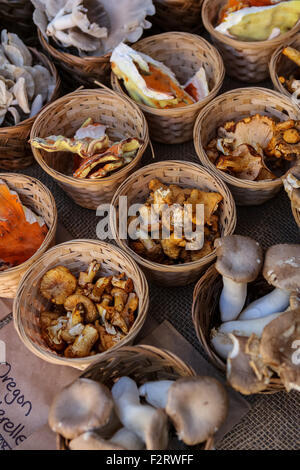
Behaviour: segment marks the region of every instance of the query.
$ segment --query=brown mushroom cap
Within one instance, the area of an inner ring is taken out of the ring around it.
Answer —
[[[205,441],[217,431],[226,419],[228,407],[228,399],[226,390],[215,378],[202,376],[182,378],[174,382],[169,389],[166,408],[166,412],[172,421],[178,434],[178,438],[188,445],[195,445]]]
[[[71,450],[125,450],[127,449],[117,444],[104,439],[96,433],[91,431],[87,431],[70,441],[69,446]]]
[[[296,357],[300,339],[300,309],[287,311],[272,321],[264,328],[261,340],[260,348],[260,352],[264,362],[270,365],[280,377],[287,390],[295,389],[300,391],[300,365]]]
[[[225,277],[229,278],[236,282],[245,283],[255,280],[261,270],[263,259],[263,254],[262,249],[258,242],[249,237],[237,235],[228,236],[216,239],[214,245],[215,245],[217,257],[216,268],[219,273]]]
[[[109,389],[104,385],[89,379],[83,378],[79,378],[74,382],[67,386],[55,396],[50,408],[48,420],[50,428],[54,431],[62,435],[67,439],[73,439],[86,431],[97,428],[101,428],[108,424],[111,418],[113,411],[113,401]]]
[[[279,244],[273,246],[268,249],[265,255],[265,260],[263,270],[263,274],[268,283],[273,285],[275,287],[288,291],[295,292],[300,291],[300,244]]]

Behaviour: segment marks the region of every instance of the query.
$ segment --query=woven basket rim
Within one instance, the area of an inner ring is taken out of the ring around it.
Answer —
[[[174,265],[166,265],[150,261],[140,256],[127,245],[124,240],[119,240],[119,232],[116,227],[114,218],[112,212],[110,215],[110,225],[114,238],[119,246],[137,261],[136,262],[147,268],[158,270],[161,272],[171,272],[176,273],[189,271],[192,267],[202,266],[204,263],[207,264],[214,260],[215,256],[215,248],[211,253],[196,261]],[[150,164],[136,171],[125,180],[115,193],[110,206],[116,207],[117,199],[125,187],[130,187],[131,183],[140,175],[150,170],[167,166],[173,167],[175,165],[180,166],[184,164],[188,166],[190,170],[201,170],[206,173],[211,177],[215,179],[218,184],[224,189],[228,189],[224,182],[220,178],[215,175],[208,169],[195,163],[176,160],[165,160],[167,161],[158,162]],[[234,200],[230,192],[231,198],[231,202],[233,211],[232,215],[233,225],[234,226],[227,231],[233,233],[236,225],[236,208]]]
[[[201,45],[203,49],[208,48],[212,51],[215,56],[215,59],[219,62],[220,70],[220,77],[218,81],[209,92],[209,93],[204,99],[186,106],[178,108],[172,108],[164,109],[151,107],[141,103],[136,103],[131,97],[130,100],[137,104],[142,110],[145,113],[161,116],[165,116],[169,115],[170,117],[185,114],[185,113],[202,107],[204,103],[209,102],[211,99],[218,91],[222,85],[225,75],[225,69],[222,57],[217,49],[204,38],[196,34],[178,31],[172,31],[154,35],[143,39],[133,44],[132,48],[138,50],[138,46],[149,42],[150,41],[159,41],[165,38],[171,39],[179,35],[183,37],[181,39],[190,41],[194,44]],[[122,88],[120,81],[112,71],[111,74],[111,83],[114,89],[116,89],[123,95],[130,97]]]
[[[17,130],[23,126],[27,126],[33,124],[35,120],[38,116],[47,106],[53,102],[53,99],[57,93],[59,88],[61,84],[61,80],[59,75],[55,66],[48,58],[44,53],[40,51],[35,48],[28,46],[28,49],[35,54],[43,57],[43,58],[47,64],[47,68],[50,73],[55,79],[55,86],[49,100],[45,103],[41,109],[35,116],[27,118],[17,124],[10,126],[5,126],[0,127],[0,136],[2,132],[9,133],[10,131]]]
[[[261,87],[246,87],[244,88],[237,88],[226,92],[216,97],[206,106],[200,112],[195,122],[193,134],[194,144],[195,150],[200,161],[204,165],[209,168],[228,184],[238,187],[258,190],[265,189],[270,189],[282,185],[282,178],[284,175],[273,180],[252,181],[248,180],[244,180],[228,174],[216,168],[213,162],[210,161],[202,144],[200,131],[201,129],[202,121],[211,111],[215,107],[226,98],[230,99],[232,94],[240,93],[245,94],[247,93],[251,95],[259,92],[274,98],[284,99],[289,106],[293,105],[296,114],[299,114],[299,120],[300,118],[300,109],[290,100],[277,91]]]
[[[291,46],[300,40],[300,35],[296,35],[278,46],[278,47],[273,53],[269,62],[269,69],[270,75],[274,88],[279,92],[287,96],[291,99],[291,94],[284,86],[280,81],[277,71],[278,64],[281,57],[282,52],[285,47]],[[298,48],[299,50],[299,45]],[[296,68],[296,63],[295,66]]]
[[[295,35],[300,29],[300,18],[297,22],[290,30],[285,33],[280,35],[277,37],[270,40],[258,41],[242,41],[228,36],[217,31],[216,31],[208,17],[207,12],[207,7],[212,0],[204,0],[202,8],[202,18],[203,24],[206,30],[214,37],[219,41],[237,49],[254,49],[258,48],[262,49],[266,47],[266,45],[271,47],[275,47],[290,37]]]
[[[21,174],[8,172],[10,173],[0,173],[0,179],[4,179],[8,177],[12,176],[16,178],[22,178],[27,181],[34,184],[40,188],[43,192],[47,194],[51,201],[52,209],[54,213],[54,218],[51,227],[48,227],[48,231],[46,236],[42,243],[38,249],[29,259],[17,266],[9,268],[3,271],[4,272],[0,271],[0,283],[1,281],[1,277],[5,277],[9,274],[14,274],[19,271],[23,271],[27,266],[29,266],[39,258],[40,258],[40,254],[43,250],[45,245],[48,245],[53,236],[53,233],[56,232],[58,218],[56,205],[55,200],[51,192],[42,182],[37,179],[33,177]]]
[[[84,370],[86,366],[105,356],[110,351],[116,351],[121,343],[130,336],[130,330],[126,337],[114,346],[108,350],[94,355],[80,358],[68,358],[38,347],[27,335],[23,328],[22,322],[18,305],[23,292],[23,287],[26,283],[28,278],[35,267],[37,263],[43,263],[47,258],[49,254],[53,254],[62,247],[67,248],[73,248],[83,243],[92,247],[99,246],[103,248],[108,247],[113,250],[128,263],[132,265],[138,273],[143,292],[143,298],[139,300],[139,312],[141,312],[141,318],[135,320],[134,324],[135,328],[142,327],[147,315],[149,307],[149,289],[146,277],[136,262],[132,259],[121,248],[106,242],[100,240],[82,239],[74,239],[56,245],[48,250],[31,265],[20,281],[13,305],[13,318],[15,328],[22,342],[33,352],[42,359],[47,361],[48,357],[51,363],[62,365],[71,366]],[[59,258],[56,263],[59,264]]]
[[[76,178],[72,176],[65,175],[50,167],[45,161],[39,149],[35,148],[31,145],[32,152],[37,163],[51,176],[55,179],[61,182],[71,184],[72,186],[83,187],[99,187],[103,184],[115,180],[132,169],[142,157],[150,142],[148,125],[145,117],[136,104],[128,99],[111,90],[106,89],[80,89],[63,96],[51,103],[42,111],[36,119],[32,127],[30,135],[30,139],[36,138],[36,127],[39,123],[39,120],[43,118],[49,111],[65,102],[69,102],[70,98],[74,100],[89,96],[92,98],[96,95],[100,96],[106,96],[116,100],[121,100],[133,108],[141,120],[144,131],[144,137],[142,146],[139,149],[136,155],[130,163],[119,170],[106,177],[95,180],[93,180],[86,178]]]

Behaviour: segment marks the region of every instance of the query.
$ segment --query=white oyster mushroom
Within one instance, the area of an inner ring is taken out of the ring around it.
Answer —
[[[17,81],[13,88],[13,93],[15,97],[18,104],[24,113],[28,114],[30,113],[30,109],[28,99],[24,77],[20,77]]]
[[[9,33],[8,34],[6,30],[2,30],[1,35],[1,41],[5,54],[8,58],[11,63],[18,66],[31,65],[32,63],[32,57],[30,52],[26,46],[23,42],[17,35],[13,33]]]
[[[29,70],[33,67],[27,66],[18,66],[11,64],[6,64],[3,68],[7,72],[14,82],[17,82],[20,77],[23,77],[25,80],[26,89],[29,100],[30,100],[34,97],[35,93],[35,85],[33,77]]]
[[[15,107],[11,106],[12,107],[8,107],[7,111],[11,113],[14,119],[14,123],[15,125],[19,124],[20,120],[21,120],[20,115],[18,111]]]
[[[41,93],[34,98],[34,99],[31,106],[30,116],[29,116],[30,118],[36,115],[41,109],[43,105],[43,99]]]

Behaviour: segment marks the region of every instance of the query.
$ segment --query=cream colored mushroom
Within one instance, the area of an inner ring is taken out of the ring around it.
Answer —
[[[70,450],[139,450],[143,449],[144,445],[143,441],[135,434],[124,427],[117,431],[108,441],[95,432],[91,431],[86,432],[74,439],[70,441],[69,446]]]

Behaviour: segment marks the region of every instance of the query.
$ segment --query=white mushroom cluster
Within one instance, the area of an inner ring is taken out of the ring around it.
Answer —
[[[262,250],[258,243],[250,238],[237,235],[232,235],[215,240],[217,258],[216,269],[223,277],[223,287],[220,298],[219,305],[221,319],[223,323],[217,328],[213,328],[211,335],[211,342],[218,355],[227,360],[227,378],[230,384],[242,393],[247,394],[254,393],[265,389],[275,372],[279,376],[287,391],[293,389],[300,390],[300,368],[297,362],[293,363],[294,343],[300,340],[300,245],[294,244],[281,244],[270,247],[266,252],[264,260]],[[261,270],[265,280],[274,287],[272,291],[245,306],[247,298],[247,283],[256,280]],[[276,360],[270,358],[272,354],[276,356]]]
[[[151,0],[120,0],[116,1],[108,0],[31,0],[35,8],[33,20],[47,40],[51,36],[60,46],[68,48],[72,47],[76,48],[81,56],[89,55],[100,56],[112,51],[120,42],[135,42],[143,35],[143,30],[151,27],[151,23],[146,20],[146,16],[155,14],[155,8]]]
[[[163,450],[167,448],[169,437],[169,419],[177,432],[178,439],[189,445],[195,445],[203,442],[215,434],[227,417],[228,405],[228,398],[226,390],[217,380],[211,377],[184,377],[175,381],[165,380],[145,383],[139,388],[133,379],[123,376],[113,386],[111,391],[103,384],[84,378],[79,378],[56,395],[49,412],[49,424],[52,430],[58,433],[68,440],[68,445],[71,450]]]
[[[30,51],[19,37],[13,33],[9,33],[4,29],[1,33],[0,56],[0,125],[13,125],[17,124],[23,120],[36,115],[52,95],[55,85],[55,80],[47,68],[39,64],[33,64],[33,59]]]

